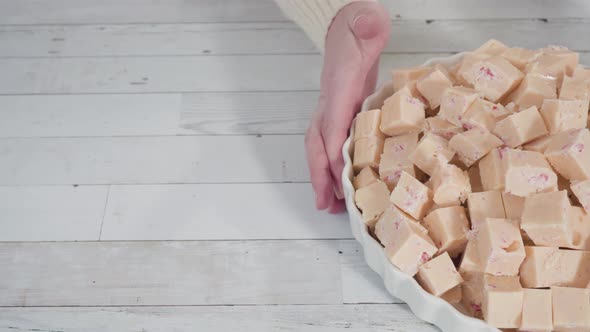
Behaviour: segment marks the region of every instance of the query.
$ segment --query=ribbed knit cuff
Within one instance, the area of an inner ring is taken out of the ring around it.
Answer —
[[[323,54],[325,47],[325,41],[327,32],[333,19],[341,8],[354,1],[360,0],[275,0],[284,13],[288,17],[300,26]]]

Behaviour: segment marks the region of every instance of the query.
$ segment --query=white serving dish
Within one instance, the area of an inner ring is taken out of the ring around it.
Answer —
[[[357,241],[362,245],[365,259],[370,268],[381,276],[388,291],[395,297],[407,303],[416,316],[437,326],[445,332],[500,332],[495,328],[490,326],[483,321],[464,315],[449,303],[428,293],[411,277],[398,270],[388,259],[384,253],[382,246],[368,233],[368,229],[362,221],[361,214],[354,201],[354,188],[352,184],[353,171],[352,166],[352,158],[353,146],[351,137],[355,134],[353,124],[349,137],[344,144],[343,149],[345,164],[342,179],[346,205],[349,215],[352,232]],[[377,91],[366,99],[362,106],[362,111],[378,108],[382,106],[384,100],[392,94],[392,82],[388,82],[380,87]],[[436,64],[451,65],[460,61],[464,52],[447,58],[435,58],[428,61],[424,65],[432,65]]]

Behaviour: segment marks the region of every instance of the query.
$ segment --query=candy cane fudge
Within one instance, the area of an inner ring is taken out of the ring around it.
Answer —
[[[589,113],[590,107],[590,70],[578,64],[578,54],[563,47],[551,46],[535,50],[508,46],[491,39],[476,50],[453,58],[456,62],[398,69],[392,73],[394,93],[385,102],[358,116],[353,140],[355,151],[353,160],[355,197],[370,235],[381,243],[386,257],[394,267],[413,277],[424,290],[450,303],[462,313],[485,320],[489,325],[505,331],[590,331],[590,149]]]
[[[400,209],[414,218],[420,220],[422,219],[433,203],[432,198],[432,191],[426,186],[406,172],[402,172],[398,183],[390,196],[390,200]]]
[[[409,88],[404,87],[385,100],[381,111],[380,130],[384,133],[390,136],[420,131],[423,126],[425,115],[425,106],[421,100],[413,96]]]
[[[410,154],[409,159],[420,169],[425,173],[431,176],[437,168],[444,164],[448,163],[454,157],[455,153],[449,146],[447,140],[440,136],[430,133],[426,133],[419,143],[415,150]]]
[[[391,191],[393,189],[399,180],[402,170],[415,177],[416,177],[415,167],[408,157],[410,153],[414,151],[418,142],[418,134],[415,133],[386,138],[384,145],[383,152],[380,158],[379,171],[379,178],[386,183]]]
[[[374,183],[363,187],[357,190],[355,194],[355,201],[357,205],[362,212],[362,218],[365,224],[372,228],[375,224],[378,218],[389,204],[389,190],[387,186],[384,182],[378,181]]]
[[[449,255],[445,252],[420,266],[417,273],[416,278],[420,284],[424,287],[424,289],[433,295],[440,296],[459,285],[464,281],[457,271]]]
[[[460,206],[447,207],[439,208],[430,212],[424,219],[423,224],[428,231],[431,238],[439,249],[439,253],[447,252],[452,258],[456,257],[465,250],[467,243],[467,234],[469,230],[469,221],[466,215],[464,207]]]
[[[553,167],[559,173],[565,178],[569,180],[581,180],[590,179],[590,131],[584,127],[584,129],[572,130],[563,132],[556,135],[551,141],[545,152],[545,155]]]
[[[514,114],[513,114],[498,122],[492,132],[499,137],[507,146],[513,148],[529,142],[535,139],[546,135],[548,131],[543,119],[535,106],[533,106]]]

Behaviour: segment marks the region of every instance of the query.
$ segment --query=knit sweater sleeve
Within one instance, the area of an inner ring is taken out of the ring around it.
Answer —
[[[356,0],[275,0],[275,1],[287,17],[299,25],[323,54],[325,43],[325,37],[332,20],[336,15],[340,9]]]

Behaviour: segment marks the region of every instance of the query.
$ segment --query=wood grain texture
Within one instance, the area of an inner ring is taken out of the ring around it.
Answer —
[[[282,182],[307,182],[309,178],[306,163],[303,144],[303,135],[281,135],[277,136],[178,136],[144,137],[58,138],[0,139],[0,185],[80,184],[225,183]]]
[[[299,306],[295,305],[263,306],[172,307],[130,307],[64,308],[0,308],[0,327],[13,332],[28,331],[57,332],[82,332],[125,331],[158,332],[183,331],[209,331],[213,332],[237,330],[244,331],[287,331],[310,332],[316,331],[331,332],[383,332],[388,331],[411,332],[429,332],[440,331],[435,327],[425,323],[413,316],[406,305],[397,304],[393,305],[315,305]]]
[[[341,255],[361,255],[352,249],[352,240],[285,240],[281,241],[216,241],[80,242],[0,243],[0,269],[4,272],[0,282],[0,306],[169,305],[282,304],[343,304],[344,287],[356,287],[360,293],[367,285],[367,280],[354,274],[367,274],[368,267],[351,265],[346,269],[341,269]],[[370,296],[368,291],[362,302],[382,301],[382,297]],[[344,273],[353,275],[348,279],[356,279],[358,284],[342,283]]]
[[[42,187],[32,186],[0,186],[0,241],[36,241],[47,240],[54,241],[97,240],[102,220],[107,197],[107,186],[93,186],[85,187],[63,186]]]
[[[280,11],[271,0],[227,0],[222,3],[215,0],[184,1],[180,0],[106,0],[99,3],[88,0],[68,0],[46,1],[24,0],[19,1],[1,0],[0,5],[3,10],[0,14],[0,21],[4,24],[40,24],[139,23],[198,22],[252,22],[285,20]],[[384,5],[389,8],[392,18],[419,19],[483,19],[506,18],[556,18],[589,17],[589,3],[584,0],[569,0],[565,3],[548,0],[500,0],[491,2],[486,0],[450,0],[442,2],[438,0],[383,0]]]
[[[294,92],[255,92],[163,94],[68,95],[34,95],[0,96],[0,137],[39,137],[134,136],[196,135],[274,134],[303,134],[308,126],[310,115],[315,108],[319,93],[315,92],[296,91]]]
[[[0,26],[0,57],[61,57],[82,56],[86,57],[125,56],[146,56],[261,54],[314,54],[318,52],[299,27],[292,23],[275,22],[277,23],[178,24],[90,25],[38,26]],[[490,38],[496,38],[508,44],[522,47],[535,48],[557,43],[578,51],[590,51],[590,38],[587,33],[588,19],[553,19],[549,21],[522,19],[516,20],[406,20],[394,21],[391,36],[385,51],[390,53],[447,52],[459,52],[476,48]]]
[[[319,90],[319,76],[322,59],[319,55],[309,55],[257,55],[192,57],[182,56],[102,58],[27,58],[3,59],[0,63],[0,70],[3,74],[3,78],[0,82],[0,94],[47,94],[169,92],[277,91]],[[382,57],[380,76],[389,78],[391,68],[420,64],[434,56],[444,56],[449,54],[387,54]]]
[[[102,230],[102,240],[181,240],[298,239],[351,238],[352,236],[346,214],[332,215],[315,210],[314,194],[310,184],[283,184],[273,183],[271,184],[244,184],[164,185],[118,186],[111,187]]]

